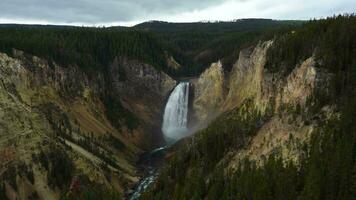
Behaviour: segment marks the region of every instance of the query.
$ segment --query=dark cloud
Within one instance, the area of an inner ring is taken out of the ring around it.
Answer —
[[[355,12],[356,6],[356,0],[260,0],[0,0],[0,23],[40,23],[63,24],[86,25],[108,25],[117,24],[132,25],[135,23],[149,20],[184,21],[217,20],[230,20],[239,18],[254,17],[281,19],[306,19],[330,16],[334,14]]]
[[[37,20],[42,21],[47,21],[57,23],[101,23],[122,22],[139,20],[153,18],[157,17],[161,15],[176,14],[183,12],[189,12],[203,9],[220,4],[225,0],[0,0],[0,18],[11,19]]]

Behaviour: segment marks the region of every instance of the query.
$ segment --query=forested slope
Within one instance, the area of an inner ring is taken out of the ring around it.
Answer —
[[[139,155],[144,149],[151,149],[163,142],[160,132],[160,110],[168,93],[175,85],[175,81],[163,72],[165,56],[152,34],[134,31],[126,32],[111,31],[103,29],[65,27],[16,27],[0,28],[0,181],[0,199],[34,199],[121,198],[130,187],[137,182],[140,175],[135,165]]]
[[[184,68],[177,72],[180,76],[195,75],[199,74],[213,62],[221,59],[226,70],[230,70],[234,61],[237,57],[239,50],[264,38],[269,38],[276,32],[283,32],[297,26],[301,25],[304,21],[290,20],[253,19],[240,19],[235,21],[225,22],[206,22],[184,23],[174,23],[155,21],[142,23],[133,27],[134,29],[154,32],[162,38],[165,45],[172,53],[176,59]]]
[[[158,69],[164,69],[165,65],[165,56],[162,48],[158,40],[153,34],[136,31],[116,31],[103,28],[84,28],[70,27],[64,28],[20,26],[5,28],[0,28],[0,50],[3,52],[11,53],[13,48],[24,51],[29,54],[36,55],[63,65],[77,65],[84,70],[98,70],[103,71],[115,57],[119,55],[128,57],[132,59],[136,59],[150,64],[154,66]]]
[[[212,63],[220,59],[224,62],[227,70],[229,70],[240,49],[254,43],[263,38],[269,38],[276,32],[283,32],[303,23],[303,21],[281,21],[266,19],[245,19],[229,22],[221,22],[173,23],[153,21],[140,24],[133,27],[119,27],[97,28],[62,26],[20,25],[0,25],[0,51],[11,53],[13,48],[54,61],[63,65],[77,65],[85,70],[104,70],[109,63],[116,56],[121,55],[153,65],[157,69],[164,71],[172,76],[195,76],[199,74]],[[172,68],[166,61],[172,56],[180,68]]]
[[[314,20],[287,33],[276,35],[271,46],[261,45],[252,50],[247,50],[240,54],[239,62],[234,65],[232,77],[236,76],[242,78],[248,75],[246,86],[242,80],[229,79],[232,85],[236,82],[241,84],[229,88],[239,89],[247,94],[243,101],[236,101],[235,108],[220,116],[205,129],[186,141],[175,154],[154,185],[146,193],[142,199],[354,199],[356,182],[356,140],[355,123],[356,43],[356,18],[353,14],[320,20]],[[259,59],[263,64],[262,69],[253,62],[254,56],[262,48],[267,49],[267,57]],[[251,80],[248,74],[239,75],[243,70],[252,71],[253,76]],[[230,109],[232,102],[227,99]],[[245,91],[251,91],[250,95]]]

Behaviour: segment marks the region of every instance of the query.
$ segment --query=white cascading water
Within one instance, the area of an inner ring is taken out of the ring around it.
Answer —
[[[188,120],[188,112],[189,90],[189,82],[182,82],[178,84],[170,95],[167,103],[165,109],[163,119],[162,130],[164,134],[166,140],[168,144],[166,146],[158,148],[152,151],[149,155],[153,157],[156,154],[162,151],[166,148],[171,144],[180,139],[188,135],[188,130],[187,126]],[[154,182],[158,175],[157,171],[153,168],[149,169],[149,174],[145,178],[141,180],[134,192],[129,199],[132,200],[137,200],[149,185]]]
[[[175,88],[171,94],[166,105],[164,113],[163,121],[162,130],[167,142],[172,141],[176,141],[186,136],[188,132],[187,124],[188,120],[188,112],[189,90],[189,82],[180,82]]]

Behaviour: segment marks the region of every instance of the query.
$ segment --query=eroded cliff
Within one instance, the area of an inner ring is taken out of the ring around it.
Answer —
[[[194,84],[195,92],[195,98],[193,108],[195,113],[198,117],[198,123],[205,124],[208,118],[212,119],[226,112],[244,107],[245,114],[241,115],[248,118],[250,113],[257,113],[262,116],[267,116],[268,120],[264,122],[262,121],[255,135],[247,138],[246,145],[242,150],[232,150],[226,157],[225,161],[230,162],[233,168],[239,165],[239,160],[246,158],[262,163],[270,155],[279,152],[285,161],[291,160],[297,163],[300,156],[301,145],[307,143],[315,127],[318,127],[318,120],[326,120],[335,114],[332,105],[327,106],[309,116],[315,103],[312,101],[312,97],[317,92],[327,94],[330,89],[330,83],[332,75],[317,67],[317,63],[313,55],[296,66],[292,72],[286,76],[281,73],[271,73],[265,68],[267,57],[267,51],[273,45],[273,41],[267,41],[248,48],[241,51],[238,59],[230,72],[223,73],[221,64],[214,64],[203,73]],[[225,87],[228,92],[223,92]],[[246,101],[253,103],[246,104]]]
[[[221,62],[213,63],[210,67],[203,72],[198,79],[192,81],[193,85],[193,105],[192,109],[193,113],[193,123],[198,124],[197,128],[206,126],[219,112],[222,103],[224,98],[224,74]]]
[[[1,178],[5,184],[5,192],[9,199],[27,199],[32,197],[42,199],[58,199],[65,192],[75,192],[73,188],[77,184],[98,184],[122,193],[139,179],[134,164],[143,148],[150,148],[161,143],[159,130],[160,124],[160,112],[166,97],[176,84],[174,80],[164,73],[158,71],[151,66],[137,61],[121,58],[115,59],[107,72],[84,72],[76,66],[60,66],[55,63],[15,50],[11,56],[0,52],[0,169]]]

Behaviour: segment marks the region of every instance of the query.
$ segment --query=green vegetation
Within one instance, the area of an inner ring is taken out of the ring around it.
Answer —
[[[65,144],[63,139],[67,140],[76,144],[80,146],[89,152],[93,154],[104,161],[105,163],[117,168],[119,168],[111,150],[106,144],[110,144],[110,145],[118,150],[122,150],[126,147],[119,139],[110,133],[107,133],[108,135],[100,137],[99,140],[94,135],[91,131],[91,133],[82,131],[79,124],[72,125],[69,120],[68,116],[57,106],[53,104],[49,103],[48,104],[40,105],[40,109],[44,112],[53,130],[56,137],[61,143]],[[129,117],[120,115],[127,110],[114,110],[119,112],[116,116],[121,120],[126,119],[130,119]],[[42,164],[48,171],[48,163],[42,163]],[[41,162],[49,162],[45,159],[41,159]],[[110,120],[116,119],[115,117]],[[133,117],[131,113],[130,117]],[[128,121],[127,124],[131,124]],[[39,155],[42,157],[42,154]]]
[[[0,186],[0,199],[8,200],[7,199],[5,188],[5,183],[1,183]]]
[[[245,19],[232,22],[200,23],[175,23],[151,22],[140,24],[132,28],[113,27],[109,28],[94,28],[51,26],[23,26],[19,25],[7,26],[0,26],[0,51],[11,54],[13,48],[22,50],[26,53],[47,59],[50,63],[55,62],[64,66],[77,65],[85,71],[105,71],[116,56],[123,56],[153,65],[157,69],[162,70],[175,77],[197,75],[213,62],[221,58],[228,71],[236,59],[241,48],[252,44],[265,37],[272,37],[273,33],[300,25],[303,21],[281,21],[265,19]],[[177,70],[167,67],[166,59],[171,54],[183,67]],[[120,80],[126,80],[123,75]]]
[[[198,23],[172,23],[155,21],[143,23],[135,26],[134,29],[140,30],[153,31],[162,38],[165,46],[183,68],[173,73],[179,76],[187,76],[199,74],[213,62],[222,59],[225,69],[229,71],[238,56],[239,50],[256,42],[261,39],[272,38],[274,33],[279,32],[284,32],[303,23],[303,21],[281,21],[266,19],[244,19],[230,22]]]
[[[129,130],[132,130],[136,128],[139,124],[139,119],[128,110],[124,108],[119,100],[115,98],[107,97],[106,97],[104,101],[104,103],[106,107],[106,115],[111,122],[112,122],[114,126],[120,130],[123,124],[126,125]]]
[[[63,200],[95,200],[99,199],[106,200],[120,200],[122,199],[122,195],[118,192],[112,188],[110,188],[105,185],[97,183],[91,181],[87,175],[82,174],[74,177],[72,180],[70,187],[68,188],[69,190],[62,194],[60,199]]]
[[[0,199],[8,199],[6,198],[5,189],[5,183],[7,183],[16,191],[18,190],[17,177],[26,178],[30,181],[31,184],[34,184],[35,181],[33,172],[32,168],[32,164],[31,167],[24,163],[11,163],[7,168],[0,176]]]
[[[277,155],[269,158],[263,167],[256,167],[256,165],[246,160],[242,167],[236,172],[224,175],[216,169],[209,183],[205,194],[210,200],[217,196],[221,199],[307,199],[353,199],[355,194],[355,159],[356,135],[355,131],[349,131],[352,126],[352,120],[355,120],[355,102],[352,107],[353,117],[344,112],[341,120],[332,120],[323,125],[321,129],[317,131],[312,140],[309,150],[305,150],[304,154],[309,156],[302,160],[300,167],[290,163],[284,163]]]
[[[0,29],[0,51],[10,52],[15,48],[67,66],[77,65],[86,72],[105,71],[115,56],[120,55],[146,62],[175,76],[195,75],[200,72],[210,63],[222,57],[227,71],[236,59],[238,50],[256,42],[262,38],[270,38],[275,35],[274,45],[268,52],[266,68],[272,73],[282,76],[288,75],[296,65],[314,54],[318,64],[318,69],[331,74],[333,78],[331,95],[325,95],[325,91],[315,91],[314,96],[310,97],[307,104],[310,112],[305,116],[305,122],[317,114],[324,105],[333,103],[341,114],[340,118],[320,123],[309,144],[300,149],[303,156],[298,166],[292,163],[284,163],[280,158],[278,153],[267,158],[263,167],[259,167],[252,161],[244,160],[236,171],[227,170],[225,160],[229,152],[243,148],[250,137],[275,113],[269,112],[263,115],[254,110],[251,101],[247,101],[240,107],[222,116],[192,138],[186,140],[171,159],[169,164],[162,172],[157,182],[141,198],[146,199],[309,199],[353,199],[356,195],[356,71],[356,15],[344,15],[321,20],[313,20],[298,27],[302,23],[293,21],[248,20],[239,22],[219,23],[166,24],[159,22],[138,25],[132,30],[81,28],[52,28],[10,27]],[[108,150],[89,133],[84,133],[77,126],[78,139],[72,139],[72,127],[67,117],[51,105],[45,105],[43,109],[57,136],[73,141],[102,159],[108,164],[118,167]],[[48,153],[41,150],[39,155],[34,157],[48,172],[48,182],[52,187],[67,188],[73,175],[73,164],[64,150],[52,145]],[[108,117],[118,129],[124,124],[130,129],[136,128],[139,122],[137,118],[124,108],[118,100],[108,98],[105,102]],[[97,187],[88,187],[76,196],[68,196],[63,199],[112,199],[121,198],[115,192]],[[178,71],[167,69],[165,62],[167,52],[175,57],[184,67]],[[8,182],[16,190],[17,167],[11,167],[3,174]],[[110,140],[113,147],[119,150],[125,146],[120,140],[110,134],[102,140]],[[303,111],[299,104],[295,108],[286,106],[279,112],[293,112],[293,115],[302,115]],[[26,174],[30,182],[34,181],[30,170]],[[4,190],[3,183],[0,187],[0,199]],[[266,32],[266,28],[270,28],[270,32]],[[121,80],[126,80],[124,75]]]
[[[86,150],[93,154],[104,161],[104,163],[112,166],[116,168],[120,168],[119,167],[116,160],[111,151],[110,151],[105,148],[104,148],[102,144],[95,141],[93,137],[85,136],[84,137],[78,140],[71,140],[73,141],[82,147]]]
[[[53,187],[57,186],[61,188],[61,189],[65,189],[67,187],[71,180],[74,172],[74,165],[68,154],[57,146],[53,145],[50,149],[48,156],[48,159],[51,167],[50,168],[48,172],[47,178],[49,185]]]
[[[36,163],[37,159],[43,168],[44,167],[48,172],[47,177],[47,181],[49,185],[53,188],[57,187],[64,191],[68,188],[71,180],[74,173],[74,165],[68,154],[60,147],[55,144],[50,143],[48,150],[41,150],[39,155],[34,157]]]
[[[345,15],[318,21],[311,21],[295,31],[276,38],[275,47],[269,51],[268,70],[275,73],[286,75],[302,60],[315,53],[319,63],[319,68],[335,75],[333,91],[329,91],[334,95],[326,101],[318,92],[309,100],[317,103],[314,109],[319,109],[327,103],[335,103],[341,114],[340,118],[330,119],[329,121],[319,122],[319,128],[314,131],[310,144],[300,149],[301,154],[305,156],[298,165],[283,162],[277,152],[266,160],[264,166],[258,168],[255,162],[244,160],[237,171],[226,170],[227,166],[223,159],[228,155],[229,149],[237,150],[242,147],[247,136],[255,134],[259,123],[269,119],[250,112],[246,116],[240,115],[235,111],[218,119],[183,145],[180,150],[174,155],[169,164],[163,171],[157,182],[144,194],[143,199],[259,199],[316,199],[354,199],[356,194],[356,131],[355,127],[356,113],[356,76],[355,72],[356,28],[356,17],[352,15]],[[296,113],[300,112],[300,108],[294,108]]]
[[[18,173],[17,167],[14,165],[10,165],[2,176],[3,176],[2,178],[7,181],[10,186],[16,191],[18,189],[17,186],[17,182],[16,180]]]
[[[213,199],[214,195],[207,195],[210,191],[206,184],[206,178],[210,177],[213,173],[222,173],[222,169],[218,168],[218,164],[224,156],[231,150],[243,147],[249,137],[254,135],[261,124],[269,119],[269,113],[263,116],[252,108],[252,101],[247,99],[241,107],[226,114],[220,117],[212,123],[205,129],[198,133],[191,139],[184,144],[175,155],[170,162],[169,166],[163,171],[159,178],[155,187],[149,192],[144,194],[143,199],[202,199],[206,196]],[[212,184],[217,181],[212,181]],[[216,188],[217,192],[220,191]]]
[[[33,171],[32,166],[33,165],[29,166],[24,163],[22,163],[18,165],[18,169],[19,173],[21,173],[22,176],[27,178],[30,182],[30,183],[34,184],[35,180],[34,174]]]
[[[123,150],[121,149],[125,148],[125,144],[120,140],[116,137],[110,133],[107,133],[107,136],[103,136],[105,137],[104,141],[105,140],[110,144],[116,149],[119,150]]]
[[[9,53],[11,56],[12,48],[22,50],[27,53],[38,56],[65,66],[73,65],[77,65],[85,71],[95,70],[106,70],[113,60],[115,56],[126,56],[132,59],[136,59],[150,64],[159,69],[164,69],[165,65],[165,56],[158,39],[151,33],[145,33],[138,31],[118,31],[105,28],[74,28],[76,27],[62,29],[58,28],[14,27],[10,28],[0,28],[0,51]]]
[[[352,82],[354,78],[356,66],[356,15],[349,15],[341,16],[342,15],[322,20],[313,20],[299,28],[291,31],[289,33],[276,35],[275,39],[275,43],[272,48],[268,50],[268,56],[267,69],[273,72],[281,72],[285,75],[289,74],[294,68],[296,64],[298,64],[310,56],[314,55],[319,62],[319,67],[335,74],[335,79],[336,95],[342,94],[354,87]]]
[[[107,189],[99,185],[92,187],[87,187],[77,195],[70,195],[62,198],[61,200],[95,200],[99,199],[104,200],[120,200],[122,199],[120,194],[116,191]]]

